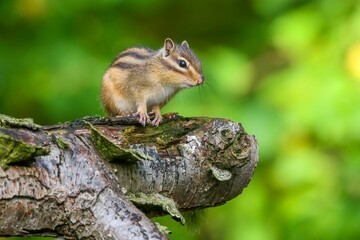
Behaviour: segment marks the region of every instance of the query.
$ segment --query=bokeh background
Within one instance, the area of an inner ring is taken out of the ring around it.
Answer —
[[[246,0],[197,1],[189,0],[175,1],[75,0],[1,0],[0,8],[0,113],[18,117],[30,117],[40,124],[53,124],[89,115],[103,115],[99,94],[102,74],[118,52],[134,45],[143,45],[157,49],[162,47],[165,37],[171,37],[178,42],[186,39],[202,61],[206,79],[205,86],[182,91],[161,112],[176,111],[185,116],[203,116],[227,118],[242,123],[248,133],[256,135],[260,146],[260,161],[251,182],[242,195],[222,206],[206,210],[191,226],[182,226],[167,217],[156,219],[173,230],[172,239],[249,239],[253,240],[292,239],[358,239],[360,235],[360,6],[359,0]]]

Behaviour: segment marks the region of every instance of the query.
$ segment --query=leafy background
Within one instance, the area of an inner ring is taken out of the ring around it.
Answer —
[[[16,117],[32,117],[39,124],[52,124],[89,115],[103,114],[99,98],[101,77],[110,62],[119,51],[134,45],[145,45],[156,49],[161,47],[166,37],[171,37],[178,42],[186,39],[202,61],[207,83],[204,87],[184,90],[164,108],[163,112],[176,111],[185,116],[204,116],[228,118],[241,123],[249,133],[256,135],[260,146],[260,161],[252,180],[242,195],[222,206],[209,209],[192,226],[184,227],[166,217],[157,220],[172,229],[171,239],[355,239],[360,237],[360,144],[360,3],[356,0],[339,1],[335,0],[250,0],[246,1],[224,0],[220,1],[110,0],[77,1],[31,0],[2,0],[0,6],[0,112]]]

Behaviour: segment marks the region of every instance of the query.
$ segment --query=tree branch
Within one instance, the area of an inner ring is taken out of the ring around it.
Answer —
[[[15,119],[1,114],[0,119],[0,194],[0,235],[27,235],[64,236],[70,238],[109,239],[163,239],[167,238],[148,217],[170,214],[176,220],[184,222],[181,212],[215,206],[222,204],[240,194],[249,182],[258,161],[257,143],[254,137],[245,133],[241,125],[224,119],[198,118],[184,118],[178,116],[174,119],[166,119],[158,128],[140,126],[135,117],[116,118],[89,117],[52,126],[38,126],[28,119]]]

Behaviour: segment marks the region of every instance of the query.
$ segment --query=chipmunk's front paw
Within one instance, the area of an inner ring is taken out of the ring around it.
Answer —
[[[150,118],[146,112],[143,112],[139,111],[137,112],[133,115],[139,116],[139,123],[140,123],[144,126],[147,124],[145,123],[150,123]]]
[[[158,125],[162,122],[162,118],[163,119],[161,114],[159,113],[155,113],[155,116],[151,123],[156,127],[160,126]]]

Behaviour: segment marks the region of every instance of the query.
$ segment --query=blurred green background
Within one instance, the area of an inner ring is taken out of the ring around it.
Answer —
[[[32,117],[38,124],[52,124],[90,115],[103,115],[99,94],[102,75],[109,64],[118,52],[135,45],[145,45],[156,49],[162,47],[165,37],[171,37],[178,42],[186,39],[202,61],[207,84],[202,87],[182,91],[161,112],[176,111],[185,116],[206,116],[227,118],[242,123],[248,133],[256,135],[260,146],[260,161],[250,184],[239,197],[220,207],[208,209],[195,226],[184,227],[166,217],[157,220],[173,230],[172,239],[271,239],[356,239],[360,237],[360,6],[359,0],[338,1],[334,0],[297,0],[200,1],[98,0],[93,1],[17,0],[1,0],[0,8],[0,113],[18,117]]]

